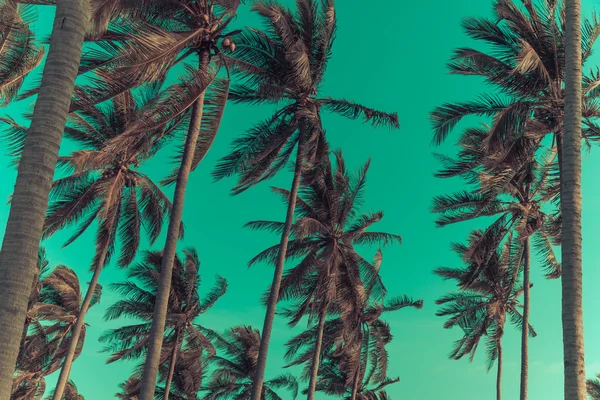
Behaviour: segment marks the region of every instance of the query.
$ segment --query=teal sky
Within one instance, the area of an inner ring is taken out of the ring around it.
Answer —
[[[372,158],[365,200],[365,209],[386,211],[379,229],[403,235],[404,245],[384,250],[383,277],[390,294],[406,294],[426,301],[423,310],[404,310],[387,316],[395,338],[389,347],[391,362],[389,375],[402,380],[388,389],[392,399],[494,400],[495,373],[486,373],[483,351],[471,364],[468,360],[454,361],[447,359],[453,341],[460,337],[460,330],[444,331],[434,300],[453,289],[453,284],[442,281],[431,273],[438,266],[460,266],[458,258],[448,249],[451,241],[462,241],[473,224],[437,229],[429,209],[433,196],[458,190],[462,182],[434,179],[433,174],[439,166],[432,156],[432,151],[452,152],[453,135],[443,148],[432,148],[428,113],[443,102],[468,99],[489,89],[473,78],[448,75],[445,64],[454,48],[470,45],[460,28],[461,19],[468,16],[484,16],[490,13],[492,0],[431,1],[337,0],[339,30],[322,94],[346,98],[377,108],[400,113],[401,130],[392,132],[331,116],[323,117],[332,149],[342,148],[349,165],[355,168]],[[207,290],[218,273],[229,280],[229,292],[203,319],[202,324],[219,331],[245,323],[261,329],[264,310],[258,300],[271,281],[272,267],[263,265],[247,269],[248,259],[279,240],[276,236],[243,229],[245,222],[258,219],[283,220],[285,208],[268,186],[289,187],[290,176],[286,173],[235,198],[229,194],[233,180],[213,183],[210,174],[217,160],[228,152],[230,141],[268,113],[270,109],[228,105],[222,127],[213,149],[190,179],[184,215],[186,238],[180,247],[196,246],[201,259],[202,290]],[[530,400],[557,400],[562,398],[562,342],[560,312],[560,281],[546,281],[534,261],[531,322],[539,334],[530,344]],[[599,265],[600,187],[596,182],[600,169],[600,157],[595,149],[583,156],[585,313],[586,360],[588,377],[600,372],[600,329],[595,310],[600,304],[600,270]],[[129,376],[133,363],[104,364],[107,357],[97,339],[104,330],[117,324],[103,321],[104,310],[117,299],[107,288],[99,305],[91,310],[86,320],[90,325],[83,355],[74,364],[71,376],[87,400],[112,399],[119,383]],[[89,281],[94,234],[93,229],[65,250],[61,247],[69,232],[59,233],[45,243],[51,265],[64,264],[77,271],[83,284]],[[507,400],[518,397],[520,336],[512,326],[505,335],[504,393]],[[280,374],[283,366],[284,344],[293,334],[281,318],[275,324],[269,357],[267,376]],[[16,175],[3,151],[0,160],[3,171],[0,199],[8,199]],[[147,164],[146,169],[159,181],[171,168],[166,169],[167,153]],[[100,277],[103,285],[122,280],[125,272],[110,264]],[[51,9],[42,10],[35,30],[46,35],[51,27]],[[0,111],[18,118],[31,104],[18,103]],[[10,208],[2,200],[0,223],[4,225]],[[591,12],[593,1],[582,0],[585,12]],[[254,21],[243,11],[238,22]],[[57,377],[48,378],[48,393]],[[596,55],[592,61],[600,65],[600,56]]]

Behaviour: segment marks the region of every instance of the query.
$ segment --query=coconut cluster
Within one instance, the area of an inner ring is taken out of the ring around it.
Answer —
[[[229,38],[225,38],[222,42],[222,47],[226,50],[233,51],[231,52],[235,51],[236,46],[234,42],[230,39]]]

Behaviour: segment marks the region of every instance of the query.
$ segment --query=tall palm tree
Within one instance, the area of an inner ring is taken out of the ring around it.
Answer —
[[[438,227],[450,224],[485,217],[494,219],[486,233],[493,236],[496,227],[502,227],[505,234],[513,233],[523,243],[523,283],[524,289],[521,358],[521,392],[526,395],[528,378],[528,333],[530,302],[530,283],[531,243],[533,238],[534,249],[541,257],[542,264],[548,278],[560,278],[561,266],[557,261],[552,246],[552,228],[557,219],[544,212],[545,206],[557,198],[558,186],[552,176],[552,157],[541,162],[534,157],[534,148],[538,147],[537,139],[532,139],[527,135],[517,141],[515,146],[493,152],[487,149],[485,145],[490,138],[489,129],[484,128],[466,129],[459,141],[460,150],[457,159],[438,155],[444,165],[444,169],[437,174],[438,177],[448,178],[460,176],[473,186],[471,191],[463,191],[449,195],[434,197],[432,211],[441,214],[437,221]],[[480,271],[474,271],[471,278],[475,278]]]
[[[435,131],[434,142],[441,143],[458,122],[468,115],[492,116],[493,122],[487,146],[494,150],[510,149],[518,145],[525,132],[540,143],[545,135],[552,134],[558,155],[559,172],[562,177],[563,151],[563,142],[566,124],[564,111],[567,68],[565,51],[567,29],[565,7],[566,2],[523,2],[523,7],[518,6],[513,0],[496,0],[494,4],[494,20],[485,18],[470,18],[465,20],[463,25],[468,35],[474,39],[485,43],[487,48],[484,52],[471,48],[457,49],[450,65],[451,72],[456,74],[475,75],[482,77],[499,91],[497,95],[486,94],[473,101],[441,105],[431,115]],[[596,90],[600,75],[596,72],[578,80],[577,86],[584,82],[581,93],[582,111],[579,115],[585,126],[580,136],[586,140],[598,138],[598,108],[594,105],[599,92]],[[583,30],[579,33],[581,52],[577,66],[589,59],[594,44],[600,33],[600,20],[594,16],[583,21]],[[527,399],[527,374],[523,369],[520,400]]]
[[[249,326],[239,326],[230,329],[222,336],[212,331],[208,332],[209,336],[218,350],[218,355],[212,358],[211,362],[214,366],[210,381],[201,389],[205,393],[202,398],[206,400],[219,398],[225,399],[247,400],[251,398],[253,379],[257,365],[260,341],[260,332]],[[292,375],[282,374],[275,378],[264,382],[264,386],[261,391],[263,400],[269,399],[278,400],[282,399],[276,391],[280,389],[286,389],[290,394],[292,399],[296,399],[298,392],[298,383]]]
[[[380,283],[376,267],[362,258],[353,246],[363,244],[380,244],[384,246],[391,242],[401,243],[401,236],[380,232],[366,232],[384,216],[382,212],[367,213],[360,211],[369,163],[368,161],[355,175],[348,171],[341,150],[333,153],[336,162],[334,166],[327,158],[309,186],[301,189],[297,200],[296,221],[292,226],[287,257],[301,258],[298,264],[284,274],[278,296],[278,300],[299,300],[300,304],[290,322],[294,327],[305,315],[309,315],[309,323],[317,320],[317,339],[309,377],[308,400],[313,399],[316,387],[324,329],[330,303],[334,302],[347,310],[359,307],[365,300],[364,286],[357,283],[361,275],[370,282]],[[270,221],[254,221],[246,225],[253,228],[282,231],[286,223]],[[266,259],[275,264],[278,248],[276,244],[253,259],[250,264]],[[288,202],[291,193],[284,189],[273,189]]]
[[[144,146],[148,138],[148,132],[152,132],[190,111],[188,130],[178,158],[178,166],[166,182],[175,184],[173,207],[165,244],[161,278],[157,294],[150,345],[145,363],[140,400],[151,400],[154,394],[167,312],[173,265],[179,236],[186,190],[190,171],[195,169],[211,147],[218,130],[229,91],[229,79],[214,80],[223,63],[218,45],[230,51],[236,49],[230,37],[237,32],[225,33],[227,26],[235,16],[240,0],[188,0],[178,2],[160,2],[160,13],[142,13],[133,21],[124,19],[115,25],[114,31],[109,31],[108,40],[99,41],[100,50],[92,53],[83,62],[83,71],[96,70],[104,77],[105,86],[81,90],[91,102],[97,102],[111,98],[132,87],[146,82],[163,81],[174,66],[183,66],[186,72],[179,82],[173,85],[164,99],[129,131],[129,135],[113,141],[111,149],[115,150],[123,146]],[[210,85],[212,92],[206,92]],[[119,40],[111,41],[114,36]]]
[[[147,232],[152,243],[159,236],[164,218],[170,213],[171,203],[149,176],[134,169],[151,151],[143,153],[131,148],[122,148],[120,152],[106,156],[105,144],[125,131],[135,122],[143,108],[153,103],[158,95],[156,88],[148,88],[136,101],[130,92],[123,93],[102,106],[92,106],[83,111],[72,115],[65,130],[66,136],[85,148],[59,160],[68,175],[55,181],[50,194],[50,203],[44,229],[44,236],[49,237],[59,230],[68,227],[77,227],[65,245],[70,245],[98,220],[98,229],[96,237],[96,254],[92,265],[93,275],[80,312],[80,317],[73,328],[73,339],[60,374],[55,393],[55,400],[59,400],[67,383],[78,342],[77,338],[84,325],[84,318],[91,304],[102,269],[109,262],[116,243],[120,244],[119,266],[125,267],[132,262],[139,246],[142,228]],[[164,130],[175,128],[176,124]],[[19,131],[13,126],[15,134]]]
[[[3,339],[0,343],[0,398],[10,398],[13,376],[26,315],[32,280],[34,276],[37,254],[42,233],[47,206],[60,143],[69,110],[69,105],[80,61],[85,30],[88,21],[87,0],[58,0],[50,46],[42,77],[41,88],[33,111],[32,122],[19,167],[10,211],[0,254],[0,285],[3,289],[0,293],[0,334]]]
[[[201,299],[199,294],[200,280],[199,270],[200,264],[197,253],[193,248],[185,252],[185,259],[181,260],[176,256],[173,272],[173,283],[171,287],[167,317],[167,327],[160,360],[164,370],[165,384],[162,397],[168,400],[174,377],[182,371],[177,371],[178,360],[182,360],[182,365],[188,362],[183,358],[185,354],[190,358],[190,351],[201,354],[204,350],[210,355],[215,355],[215,350],[209,339],[205,337],[196,319],[209,310],[226,291],[227,283],[223,278],[217,277],[216,285]],[[108,363],[120,360],[137,360],[144,356],[149,347],[153,313],[163,256],[160,252],[147,252],[140,263],[131,268],[126,282],[114,284],[110,286],[124,298],[108,308],[105,318],[112,320],[125,317],[140,320],[137,324],[120,327],[108,331],[100,337],[100,341],[108,343],[104,350],[112,352]]]
[[[585,372],[582,297],[583,278],[582,273],[582,218],[581,170],[582,100],[582,50],[580,44],[582,40],[581,23],[581,5],[579,0],[565,0],[566,7],[565,36],[564,138],[563,145],[561,180],[562,245],[561,250],[563,266],[562,287],[562,310],[564,354],[565,398],[569,400],[586,400],[586,377]]]
[[[30,321],[30,328],[18,358],[16,375],[13,385],[13,398],[41,398],[45,390],[45,377],[59,370],[68,351],[73,335],[73,328],[80,316],[80,307],[82,302],[79,281],[75,272],[64,266],[57,266],[51,273],[42,280],[38,300],[29,311]],[[81,353],[85,339],[85,325],[78,339],[75,358]],[[97,285],[91,305],[98,303],[101,293],[101,287]]]
[[[300,365],[311,362],[320,340],[320,352],[327,365],[324,373],[320,375],[321,381],[316,384],[317,390],[324,390],[331,394],[343,394],[347,390],[352,400],[358,399],[358,394],[371,384],[378,385],[387,383],[387,352],[384,347],[391,339],[390,327],[381,318],[382,314],[399,310],[408,307],[419,309],[423,306],[423,300],[414,300],[406,296],[395,296],[388,299],[386,289],[378,275],[382,260],[381,252],[378,252],[370,270],[363,267],[359,277],[355,280],[354,285],[362,288],[364,294],[357,305],[348,305],[347,303],[331,302],[330,311],[334,317],[325,322],[322,337],[317,334],[321,327],[315,326],[296,336],[287,343],[286,359],[290,362],[288,366]],[[339,364],[336,374],[345,376],[345,381],[342,387],[337,387],[338,392],[334,393],[332,389],[327,389],[331,383],[331,359]],[[297,314],[297,309],[289,308],[282,313],[289,317]],[[309,375],[311,371],[310,364],[305,369],[304,374]],[[370,362],[370,368],[366,368]]]
[[[597,374],[597,379],[591,379],[587,380],[586,385],[588,394],[592,400],[599,400],[600,398],[600,373],[598,376]]]
[[[435,303],[443,306],[436,315],[450,317],[443,326],[448,329],[458,326],[463,330],[464,336],[455,342],[450,358],[457,360],[468,354],[472,362],[481,339],[486,336],[488,371],[497,360],[496,399],[501,400],[502,394],[502,368],[503,352],[502,341],[507,317],[520,329],[523,316],[519,310],[521,306],[518,300],[522,293],[523,289],[519,281],[519,273],[522,268],[522,246],[511,238],[501,244],[505,229],[495,226],[493,235],[485,236],[485,232],[479,230],[473,231],[468,245],[455,245],[455,250],[468,265],[466,269],[440,268],[434,272],[446,279],[456,280],[461,290],[442,297]],[[535,331],[529,326],[530,335],[536,335]],[[482,237],[486,238],[482,246]]]
[[[17,94],[23,83],[26,76],[41,63],[45,52],[43,47],[37,46],[33,32],[29,29],[32,21],[29,7],[17,3],[10,0],[1,0],[0,5],[0,103],[6,104],[15,99]]]
[[[269,1],[258,1],[253,4],[253,9],[265,22],[266,30],[247,29],[236,38],[237,50],[228,61],[246,73],[242,82],[233,86],[230,95],[231,100],[243,103],[276,103],[279,107],[273,116],[255,126],[244,136],[234,141],[232,153],[221,160],[214,173],[216,179],[237,174],[240,179],[233,191],[238,193],[273,176],[285,166],[296,149],[296,158],[285,220],[262,332],[260,352],[254,385],[252,400],[259,400],[267,361],[268,349],[285,261],[288,242],[301,178],[312,166],[319,165],[326,152],[326,142],[320,119],[320,108],[354,119],[362,119],[376,125],[385,125],[398,128],[397,114],[380,112],[349,101],[317,96],[323,79],[334,40],[336,25],[334,1],[298,0],[296,14],[280,4]]]

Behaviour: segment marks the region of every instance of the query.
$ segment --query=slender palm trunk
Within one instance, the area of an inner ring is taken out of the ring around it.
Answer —
[[[352,392],[351,396],[351,400],[356,400],[358,393],[361,373],[361,369],[360,362],[355,371],[355,374],[353,380]],[[360,345],[358,349],[358,359],[360,360],[361,359],[363,339],[362,328],[363,327],[359,326],[359,339]]]
[[[205,97],[204,92],[193,105],[189,129],[184,148],[181,164],[178,173],[166,241],[163,253],[160,273],[149,341],[149,347],[145,362],[139,398],[141,400],[153,400],[155,391],[166,320],[169,296],[171,285],[173,265],[179,238],[186,190],[198,138],[200,133]],[[208,69],[209,59],[208,51],[203,51],[200,56],[199,69]]]
[[[325,306],[321,313],[318,326],[317,335],[313,357],[311,369],[311,373],[309,383],[307,400],[314,400],[318,375],[321,354],[324,329],[325,325],[328,306],[328,301],[326,300]]]
[[[0,338],[0,399],[8,399],[11,394],[13,375],[23,329],[37,257],[49,196],[59,148],[67,117],[81,56],[82,46],[88,19],[88,0],[58,0],[49,52],[45,65],[40,89],[18,170],[18,174],[0,256]]]
[[[109,245],[109,241],[107,239],[101,250],[91,281],[89,285],[76,322],[72,329],[68,348],[52,399],[53,400],[61,400],[68,382],[71,369],[75,356],[80,337],[84,324],[85,317],[90,307],[99,280],[100,274],[104,266]],[[112,231],[111,227],[108,232]]]
[[[179,350],[180,344],[180,340],[181,332],[179,329],[176,335],[175,342],[170,361],[169,371],[165,385],[164,400],[168,400],[169,398],[171,386],[174,374],[176,364],[177,360],[177,355]]]
[[[263,385],[267,359],[269,343],[277,305],[290,232],[292,226],[293,218],[302,172],[304,147],[306,133],[301,130],[298,144],[297,155],[291,189],[288,204],[287,213],[279,247],[279,251],[273,279],[270,290],[261,338],[258,357],[255,374],[253,379],[251,400],[261,400],[261,394]]]
[[[502,396],[502,374],[503,352],[501,339],[500,339],[497,344],[498,348],[498,356],[497,360],[498,366],[497,374],[496,389],[496,400],[501,400]]]
[[[520,394],[520,400],[527,400],[528,382],[528,354],[529,332],[530,295],[530,238],[527,238],[524,244],[523,257],[524,258],[523,281],[524,298],[523,307],[522,335],[521,352],[521,371]]]
[[[563,143],[561,181],[562,243],[561,249],[563,266],[562,281],[562,322],[563,328],[565,400],[586,400],[586,381],[584,359],[583,315],[582,300],[582,224],[581,165],[582,71],[581,38],[581,9],[580,0],[566,0],[566,40],[565,57],[566,61],[565,80],[565,123]]]

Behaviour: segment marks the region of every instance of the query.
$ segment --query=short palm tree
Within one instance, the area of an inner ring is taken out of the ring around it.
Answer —
[[[497,227],[504,228],[503,232],[517,236],[522,244],[524,300],[521,358],[521,390],[525,394],[528,380],[528,331],[530,304],[530,285],[531,243],[538,254],[549,278],[560,278],[561,267],[556,258],[552,246],[553,227],[557,219],[544,211],[552,200],[557,199],[558,185],[552,175],[554,154],[550,153],[549,160],[538,161],[533,154],[538,142],[527,135],[520,139],[509,149],[493,152],[484,145],[490,140],[489,128],[472,128],[465,131],[459,141],[460,150],[457,159],[439,155],[444,167],[436,176],[446,178],[460,176],[471,184],[472,189],[434,198],[432,211],[440,214],[436,225],[441,226],[481,218],[492,218],[487,234],[492,235]],[[481,271],[473,271],[473,279]]]
[[[0,5],[0,103],[6,104],[14,100],[27,75],[40,64],[44,55],[44,48],[37,44],[33,33],[30,29],[31,17],[31,10],[26,6],[10,0],[1,0]]]
[[[391,339],[390,327],[381,318],[382,314],[399,310],[408,307],[419,309],[423,306],[423,300],[414,300],[406,296],[387,297],[387,292],[379,276],[382,257],[379,251],[372,265],[372,271],[360,271],[369,279],[358,278],[354,284],[362,287],[364,295],[357,307],[332,302],[329,310],[334,317],[325,322],[322,337],[318,335],[319,327],[313,327],[291,339],[287,344],[286,359],[290,362],[288,366],[301,365],[310,362],[314,357],[318,341],[322,340],[320,353],[327,364],[326,370],[320,377],[315,389],[328,391],[329,379],[331,364],[330,358],[335,358],[340,364],[336,373],[341,374],[346,378],[343,387],[336,390],[344,390],[334,394],[343,394],[346,390],[352,400],[356,400],[359,393],[371,384],[376,385],[387,383],[387,352],[384,347]],[[284,315],[291,316],[297,313],[296,308],[285,309]],[[305,368],[304,374],[308,376],[310,369]],[[367,370],[366,365],[370,363],[372,367]],[[372,273],[378,276],[373,277]]]
[[[69,245],[82,235],[97,220],[98,226],[96,237],[96,254],[92,265],[93,275],[81,311],[81,316],[74,328],[73,334],[75,339],[69,350],[55,390],[55,400],[59,400],[68,379],[79,333],[83,327],[85,315],[90,305],[102,270],[109,261],[117,242],[120,247],[118,265],[125,268],[133,261],[140,243],[142,231],[146,231],[151,242],[158,238],[165,218],[170,213],[171,203],[149,176],[135,169],[150,153],[123,147],[119,152],[108,155],[104,146],[112,139],[124,133],[140,116],[141,110],[156,99],[157,91],[149,87],[146,92],[135,97],[142,100],[135,100],[131,92],[122,93],[103,106],[93,106],[74,115],[70,120],[66,130],[66,135],[83,146],[83,150],[74,151],[70,156],[61,158],[60,163],[70,175],[55,181],[51,193],[51,200],[45,225],[44,236],[49,237],[59,230],[69,227],[76,227],[72,236],[64,245]],[[164,127],[165,131],[174,127]]]
[[[472,362],[481,339],[486,336],[488,370],[492,367],[494,362],[498,361],[498,370],[496,386],[496,398],[500,400],[502,396],[502,367],[503,353],[502,342],[507,316],[520,330],[523,317],[518,299],[523,290],[518,278],[522,267],[522,246],[510,238],[501,244],[504,235],[503,228],[493,228],[495,234],[484,236],[484,231],[477,230],[472,233],[470,241],[467,246],[457,244],[455,249],[468,265],[466,269],[440,268],[434,272],[446,279],[455,279],[462,289],[438,299],[436,303],[443,306],[436,315],[450,317],[443,326],[448,329],[459,326],[465,334],[454,345],[450,358],[457,360],[468,354]],[[530,335],[536,335],[535,331],[529,326]],[[477,273],[473,278],[475,271],[481,271]]]
[[[74,326],[79,318],[80,308],[82,302],[79,281],[75,272],[64,266],[58,266],[41,281],[41,288],[37,301],[29,311],[30,320],[28,334],[24,342],[18,359],[16,375],[13,385],[13,396],[18,399],[41,398],[45,390],[45,377],[60,369],[62,363],[67,354],[73,335]],[[81,352],[85,339],[86,327],[85,324],[79,336],[74,358],[78,357]],[[101,287],[97,286],[91,305],[96,304],[100,300]]]
[[[209,381],[202,389],[204,400],[217,399],[247,400],[251,398],[253,379],[257,365],[260,341],[260,332],[249,326],[239,326],[230,329],[222,336],[212,331],[208,333],[218,351],[217,355],[210,360],[214,368]],[[281,400],[283,398],[276,392],[280,389],[285,389],[289,392],[292,399],[296,399],[298,392],[298,383],[292,375],[284,374],[264,382],[261,399]]]
[[[262,333],[262,341],[252,400],[259,400],[266,365],[269,343],[285,261],[289,234],[291,230],[298,190],[302,176],[311,168],[320,164],[327,154],[325,137],[319,114],[322,109],[353,119],[362,119],[375,125],[399,126],[396,114],[377,111],[353,102],[320,96],[318,91],[324,76],[334,40],[336,25],[334,1],[298,0],[295,14],[280,3],[269,1],[258,1],[253,3],[253,9],[265,22],[266,27],[263,31],[248,29],[236,37],[237,49],[230,62],[245,73],[242,82],[233,86],[229,97],[234,101],[251,104],[264,103],[278,105],[278,109],[273,116],[255,126],[244,136],[234,141],[232,152],[221,160],[214,173],[216,180],[238,174],[239,180],[233,191],[239,193],[260,182],[272,177],[284,167],[296,150],[296,158],[285,222],[281,236],[281,241]]]
[[[335,165],[326,158],[320,170],[309,185],[301,189],[297,200],[296,219],[292,227],[286,255],[290,258],[302,258],[297,265],[286,272],[281,283],[278,300],[300,300],[295,314],[289,322],[293,327],[306,315],[310,315],[309,321],[318,320],[317,339],[309,377],[308,400],[313,399],[316,387],[324,329],[330,303],[334,302],[350,312],[365,301],[365,291],[360,281],[361,277],[367,281],[380,283],[377,268],[361,257],[355,249],[355,245],[401,243],[400,236],[387,233],[366,231],[383,218],[383,212],[362,213],[360,200],[364,195],[368,162],[355,174],[347,169],[342,153],[334,151]],[[283,231],[285,223],[270,221],[255,221],[248,224],[251,228]],[[267,259],[275,264],[279,246],[275,245],[252,259],[251,264]],[[284,189],[273,189],[288,201],[291,193]]]
[[[216,285],[201,299],[199,294],[200,280],[199,270],[200,264],[196,250],[190,249],[185,252],[185,259],[181,260],[176,256],[167,317],[167,326],[160,359],[165,383],[162,398],[169,399],[171,388],[175,378],[182,372],[177,369],[179,359],[183,366],[190,357],[190,353],[200,354],[204,351],[214,356],[215,350],[209,339],[205,337],[197,320],[203,314],[213,307],[217,300],[226,293],[227,283],[223,278],[217,277]],[[110,287],[124,297],[108,308],[105,318],[112,320],[126,317],[135,319],[141,322],[133,325],[128,325],[110,330],[101,336],[100,341],[108,343],[105,350],[112,352],[108,363],[120,360],[138,360],[146,354],[149,346],[153,312],[163,255],[158,252],[147,252],[141,262],[131,268],[126,282],[114,284]]]
[[[77,387],[73,381],[71,380],[70,379],[65,388],[63,396],[60,400],[85,400],[85,399],[79,392]],[[53,397],[54,393],[49,397]]]
[[[600,400],[600,374],[598,374],[596,379],[591,379],[587,380],[587,392],[591,400]]]

